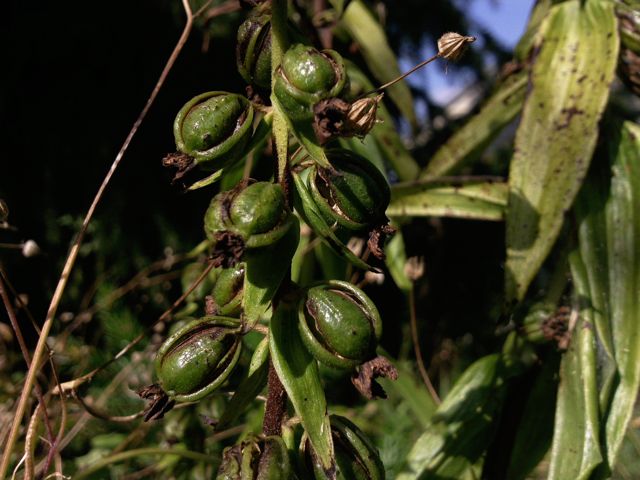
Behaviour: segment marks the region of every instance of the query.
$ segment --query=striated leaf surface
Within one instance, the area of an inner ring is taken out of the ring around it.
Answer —
[[[394,218],[424,216],[438,216],[497,221],[503,220],[507,203],[508,186],[501,182],[490,182],[474,181],[456,182],[455,178],[441,181],[421,181],[404,184],[399,184],[392,186],[392,196],[390,204],[386,212],[388,216]]]
[[[252,357],[246,377],[242,381],[234,393],[220,419],[216,425],[216,430],[220,431],[229,427],[245,410],[255,399],[256,396],[263,390],[267,383],[269,348],[268,339],[264,338],[259,344]]]
[[[598,472],[597,478],[607,478],[619,454],[640,385],[640,311],[638,307],[640,296],[640,129],[638,125],[627,122],[607,132],[609,161],[595,166],[576,203],[578,222],[579,254],[584,265],[584,275],[588,280],[589,290],[583,293],[593,309],[593,319],[600,342],[606,355],[601,355],[600,364],[613,364],[610,380],[603,380],[601,399],[606,449],[606,463]]]
[[[505,278],[507,301],[521,300],[553,245],[562,225],[565,212],[570,208],[586,174],[595,145],[600,117],[608,99],[609,89],[617,64],[618,42],[617,23],[612,3],[596,0],[571,0],[552,7],[540,28],[540,34],[534,48],[538,49],[531,77],[531,88],[526,100],[521,123],[516,136],[515,150],[510,169],[506,236],[507,254]]]
[[[504,127],[513,121],[521,110],[524,101],[528,77],[527,71],[522,71],[507,78],[486,102],[479,113],[470,120],[449,138],[447,142],[439,148],[421,173],[419,178],[427,178],[453,174],[458,172],[462,167],[478,159],[491,142],[500,134]]]
[[[424,479],[459,479],[481,459],[494,433],[497,423],[496,419],[506,392],[505,381],[508,374],[499,354],[494,354],[482,358],[470,366],[462,375],[434,414],[431,424],[415,443],[408,457],[408,470],[399,476],[397,480]]]
[[[602,453],[600,447],[600,427],[598,393],[596,373],[596,341],[593,326],[593,310],[587,301],[589,289],[589,283],[584,264],[577,252],[573,252],[569,257],[575,292],[573,322],[573,331],[570,347],[563,357],[561,366],[549,471],[549,480],[574,479],[587,479],[602,461]]]
[[[321,384],[317,363],[304,346],[299,335],[297,312],[294,305],[290,305],[283,302],[279,304],[271,320],[270,337],[270,349],[273,365],[302,424],[317,455],[326,470],[330,470],[334,465],[333,447],[326,402],[323,388]]]
[[[288,270],[299,241],[300,228],[298,218],[293,216],[292,228],[278,241],[269,247],[246,251],[244,256],[245,266],[245,274],[242,303],[243,313],[243,320],[253,326],[267,310],[274,295]],[[273,258],[280,258],[279,262],[274,262]]]

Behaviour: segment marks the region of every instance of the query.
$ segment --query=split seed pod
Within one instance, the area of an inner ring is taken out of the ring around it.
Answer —
[[[182,402],[199,400],[218,388],[228,377],[238,361],[242,345],[241,336],[241,325],[238,320],[225,317],[209,316],[190,322],[170,336],[158,350],[155,361],[155,368],[161,387],[168,396],[174,400]]]
[[[236,56],[238,71],[246,82],[259,88],[265,90],[270,90],[271,86],[271,19],[270,15],[263,14],[250,17],[242,23],[238,30],[237,39]]]
[[[204,223],[207,236],[214,241],[218,241],[222,235],[230,235],[242,242],[242,248],[259,248],[271,245],[284,236],[293,223],[292,215],[286,206],[284,193],[280,185],[267,182],[257,182],[247,186],[242,185],[232,190],[218,194],[213,199],[205,215]]]
[[[280,105],[292,122],[312,121],[314,116],[313,107],[322,100],[339,96],[346,85],[347,77],[343,59],[338,53],[332,50],[319,51],[312,47],[301,44],[294,44],[284,55],[281,64],[278,68],[274,82],[274,92]]]
[[[253,436],[238,444],[225,448],[221,464],[215,480],[291,480],[296,478],[291,465],[287,449],[281,437],[277,436],[257,437]]]
[[[448,60],[455,61],[459,59],[464,53],[468,47],[469,44],[475,42],[476,38],[472,36],[464,36],[454,32],[448,32],[441,36],[438,41],[438,56],[439,56]]]
[[[340,480],[385,480],[385,471],[377,449],[360,429],[353,423],[344,417],[336,415],[330,415],[330,421],[332,438],[334,446],[336,465],[336,472],[335,479]],[[328,478],[321,465],[314,453],[312,447],[305,433],[301,442],[301,453],[304,464],[315,480],[324,480]]]
[[[178,151],[193,158],[195,163],[209,170],[216,170],[229,164],[241,156],[251,136],[254,111],[250,102],[245,98],[239,95],[225,92],[213,91],[196,96],[184,105],[176,117],[173,128],[175,140]]]
[[[319,361],[328,366],[339,369],[352,369],[374,357],[377,344],[382,332],[382,322],[377,309],[369,297],[361,290],[348,282],[333,280],[308,289],[298,305],[299,328],[302,340],[309,352]]]
[[[315,203],[330,224],[336,223],[341,226],[354,231],[366,230],[378,225],[388,223],[385,213],[390,201],[390,189],[386,180],[379,170],[367,160],[354,152],[342,149],[327,150],[327,156],[334,170],[325,169],[314,165],[311,169],[308,179],[308,186]]]

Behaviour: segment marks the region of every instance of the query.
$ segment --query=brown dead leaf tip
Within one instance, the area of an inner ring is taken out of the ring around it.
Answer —
[[[175,401],[171,400],[158,384],[152,384],[137,391],[138,396],[149,402],[143,411],[144,421],[158,420],[163,418],[164,414],[171,410],[175,404]]]
[[[244,241],[241,236],[226,230],[224,231],[216,232],[214,235],[215,244],[211,253],[211,260],[215,268],[219,267],[230,268],[239,263],[244,252],[245,246]]]
[[[324,144],[332,138],[342,135],[346,125],[347,117],[350,107],[350,103],[338,98],[332,98],[319,101],[314,107],[314,118],[313,127],[317,138],[320,144]]]
[[[338,98],[325,99],[317,103],[314,107],[314,117],[313,128],[319,143],[324,144],[334,137],[365,137],[375,125],[377,120],[377,107],[383,96],[382,94],[372,98],[368,97],[358,99],[351,103]]]
[[[380,398],[387,398],[385,391],[375,380],[377,378],[388,378],[392,380],[396,380],[398,376],[397,370],[389,360],[381,356],[379,356],[359,366],[355,374],[350,378],[356,389],[367,399]]]
[[[571,313],[571,309],[566,306],[561,306],[555,313],[544,320],[542,324],[542,332],[544,337],[548,340],[552,340],[556,342],[560,350],[566,350],[568,347],[570,342],[571,334],[569,330],[569,321]]]
[[[396,230],[395,228],[388,224],[383,224],[374,228],[370,233],[367,245],[372,255],[381,260],[385,260],[385,254],[383,249],[386,238],[394,234]]]
[[[180,152],[174,152],[166,155],[162,160],[162,165],[167,168],[175,169],[175,173],[171,183],[173,184],[180,180],[197,165],[193,157]]]
[[[218,311],[218,307],[212,295],[208,295],[206,296],[205,297],[205,314],[209,316],[217,315]]]

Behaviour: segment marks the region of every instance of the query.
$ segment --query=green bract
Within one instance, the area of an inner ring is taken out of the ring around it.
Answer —
[[[246,82],[265,90],[270,90],[271,86],[271,19],[270,15],[259,15],[250,17],[240,25],[237,36],[236,56],[238,71]]]
[[[224,317],[210,316],[190,322],[170,336],[158,350],[155,361],[155,369],[161,385],[166,394],[177,401],[194,401],[202,398],[220,386],[230,374],[238,360],[242,345],[240,333],[241,326],[238,320]]]
[[[254,112],[252,105],[247,99],[239,95],[225,92],[215,91],[198,95],[185,104],[179,112],[174,122],[174,134],[177,150],[193,158],[197,164],[211,170],[221,168],[237,159],[242,153],[252,133],[252,127]]]
[[[294,44],[284,55],[281,64],[278,68],[274,82],[274,92],[280,105],[292,122],[313,120],[313,106],[321,100],[339,96],[345,86],[347,78],[343,60],[339,54],[332,50],[319,51],[312,47],[301,44]]]
[[[390,191],[387,181],[378,169],[363,157],[353,152],[341,148],[327,151],[327,156],[334,169],[333,171],[313,165],[308,178],[308,186],[315,203],[330,224],[336,223],[350,230],[361,230],[388,223],[385,213],[390,200]]]
[[[212,296],[217,307],[218,314],[226,316],[234,316],[240,313],[245,272],[245,265],[239,262],[236,266],[222,270],[219,275],[212,292]]]
[[[348,282],[333,280],[308,289],[298,305],[299,328],[301,337],[306,347],[317,360],[329,366],[340,369],[348,369],[353,368],[374,357],[377,343],[381,335],[382,325],[381,319],[376,307],[363,291]]]
[[[359,428],[346,418],[331,414],[330,421],[332,438],[334,446],[336,466],[335,480],[385,480],[384,468],[376,448]],[[301,446],[301,452],[304,463],[316,480],[324,480],[330,477],[326,474],[317,460],[305,435],[302,439]]]
[[[281,437],[277,436],[258,437],[252,436],[246,440],[224,450],[222,461],[215,480],[292,480],[296,478],[291,465],[287,449]]]
[[[285,198],[282,189],[279,185],[266,182],[257,182],[243,188],[241,187],[216,195],[212,201],[205,215],[205,232],[210,239],[215,240],[216,236],[224,232],[229,232],[242,238],[245,248],[257,248],[271,245],[281,238],[292,225],[292,216],[285,204]]]

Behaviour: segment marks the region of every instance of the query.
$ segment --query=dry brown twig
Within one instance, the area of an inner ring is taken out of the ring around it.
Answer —
[[[74,265],[89,224],[92,219],[98,204],[101,200],[105,191],[137,131],[148,113],[192,30],[195,16],[202,14],[209,6],[209,1],[194,15],[188,0],[181,0],[186,16],[186,22],[180,37],[143,108],[124,141],[100,186],[86,214],[81,227],[72,245],[64,265],[63,270],[51,300],[33,356],[32,362],[27,374],[22,392],[15,413],[11,429],[6,442],[0,467],[0,479],[5,478],[13,451],[31,392],[37,374],[40,370],[46,348],[47,339],[52,327],[55,316]]]

